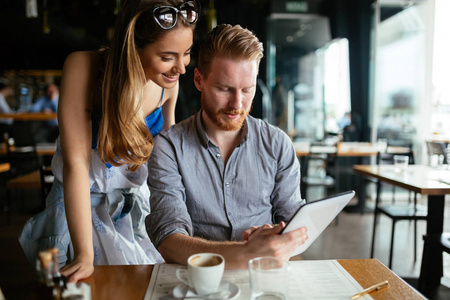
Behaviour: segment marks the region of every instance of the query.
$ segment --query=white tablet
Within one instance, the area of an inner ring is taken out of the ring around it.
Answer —
[[[319,200],[308,203],[300,207],[298,211],[297,211],[281,233],[286,233],[306,225],[307,229],[308,238],[305,243],[297,248],[292,254],[292,256],[297,255],[304,252],[315,240],[340,212],[349,202],[354,197],[355,193],[353,190],[338,194]]]

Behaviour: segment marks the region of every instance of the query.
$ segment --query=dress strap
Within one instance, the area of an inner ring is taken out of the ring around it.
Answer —
[[[160,101],[160,108],[162,105],[164,93],[164,89],[165,90],[163,87],[162,92],[162,93]]]

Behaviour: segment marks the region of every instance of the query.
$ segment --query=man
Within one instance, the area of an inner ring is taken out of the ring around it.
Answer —
[[[53,113],[57,112],[58,103],[59,97],[59,90],[57,86],[53,83],[52,83],[45,85],[44,91],[44,95],[37,99],[35,103],[32,106],[30,110],[32,112],[42,112]]]
[[[279,129],[249,115],[256,88],[259,63],[263,55],[263,46],[250,31],[239,26],[219,25],[212,31],[200,49],[198,67],[195,71],[194,83],[201,94],[202,109],[197,114],[161,133],[155,139],[155,145],[149,161],[149,178],[151,213],[146,219],[147,233],[166,261],[184,264],[189,255],[200,252],[212,252],[222,254],[225,258],[227,268],[246,268],[249,259],[260,256],[275,256],[289,259],[291,252],[307,239],[306,228],[279,235],[285,224],[303,203],[300,194],[299,164],[292,144],[287,135]]]
[[[45,91],[44,95],[37,99],[35,103],[31,107],[30,111],[33,112],[56,113],[58,105],[59,97],[59,89],[54,83],[50,83],[45,86],[44,91]],[[38,129],[35,135],[35,140],[38,142],[55,142],[59,134],[59,129],[57,119],[53,120],[49,120],[42,124]]]

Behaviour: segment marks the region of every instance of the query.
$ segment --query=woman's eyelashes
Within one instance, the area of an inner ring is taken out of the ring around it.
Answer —
[[[174,56],[163,56],[162,55],[161,60],[165,62],[171,61],[177,58]],[[191,52],[187,52],[182,55],[184,56],[190,56],[191,54]]]
[[[172,60],[175,58],[172,56],[170,57],[161,57],[162,61],[167,62]]]

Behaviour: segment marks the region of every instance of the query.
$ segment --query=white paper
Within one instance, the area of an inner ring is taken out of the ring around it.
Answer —
[[[314,300],[331,299],[335,300],[342,299],[348,300],[353,295],[363,290],[363,289],[351,275],[335,260],[325,260],[313,261],[291,261],[290,282],[289,299],[309,299]],[[172,296],[172,292],[175,287],[181,283],[176,277],[175,273],[177,268],[183,268],[183,266],[175,264],[163,264],[155,264],[150,281],[144,300],[157,300],[163,297]],[[239,295],[232,299],[239,300],[246,300],[250,299],[249,277],[248,270],[225,270],[223,279],[233,283],[239,287],[240,291]],[[358,299],[373,299],[369,295]]]
[[[319,261],[298,261],[290,262],[292,267],[291,274],[291,281],[289,293],[290,299],[309,299],[313,300],[326,299],[334,299],[332,300],[344,299],[348,300],[353,295],[363,290],[359,283],[335,260],[321,260]],[[367,295],[358,299],[374,299]]]

